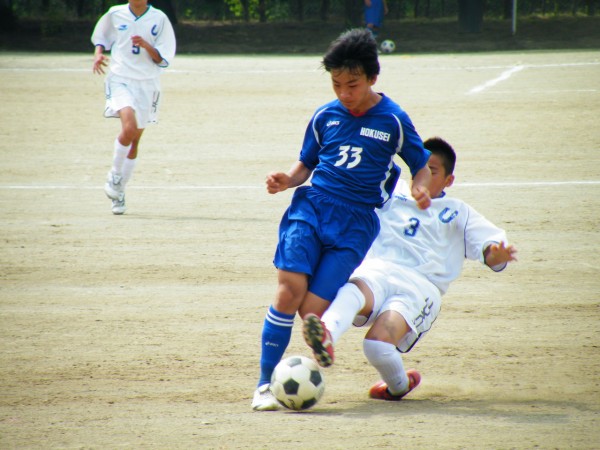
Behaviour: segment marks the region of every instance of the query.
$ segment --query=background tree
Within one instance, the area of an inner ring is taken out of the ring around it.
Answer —
[[[176,10],[172,0],[149,0],[149,3],[166,14],[173,25],[177,24]],[[77,0],[82,2],[84,0]]]
[[[14,13],[13,9],[12,0],[0,0],[0,32],[10,32],[15,30],[17,26],[17,19]]]
[[[292,21],[301,22],[309,20],[326,22],[333,21],[349,26],[360,26],[363,21],[363,0],[148,0],[155,6],[165,12],[174,25],[180,20],[204,20],[220,22],[226,21],[261,22]],[[10,23],[15,24],[18,18],[29,19],[63,20],[75,17],[82,19],[95,20],[111,6],[123,3],[127,0],[0,0],[1,15],[0,20],[4,30]],[[399,20],[406,17],[425,18],[457,17],[459,0],[388,0],[389,11],[388,20]],[[518,0],[519,15],[596,15],[600,5],[600,0]],[[512,0],[486,0],[484,11],[486,17],[509,19],[512,15]]]

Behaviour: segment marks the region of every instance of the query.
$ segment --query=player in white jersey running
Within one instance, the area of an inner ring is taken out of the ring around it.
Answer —
[[[428,332],[439,313],[442,296],[446,293],[451,282],[460,275],[465,258],[479,261],[497,272],[503,270],[510,261],[516,260],[516,247],[507,244],[506,234],[463,201],[447,196],[444,190],[453,184],[456,156],[451,146],[439,137],[425,141],[425,146],[432,154],[428,162],[432,175],[429,190],[432,198],[431,205],[427,210],[421,210],[415,203],[405,182],[399,181],[392,199],[380,213],[381,230],[361,265],[355,270],[349,282],[339,290],[335,299],[320,320],[314,313],[304,317],[303,334],[320,365],[327,366],[333,362],[333,346],[350,326],[369,327],[363,342],[363,350],[368,360],[378,371],[382,380],[370,388],[370,398],[386,400],[399,400],[420,383],[421,376],[414,368],[405,371],[401,354],[410,351],[419,339]]]
[[[296,313],[302,317],[309,312],[322,314],[363,258],[379,231],[379,222],[375,209],[387,201],[399,176],[399,168],[394,162],[394,156],[399,155],[408,166],[413,178],[412,195],[419,207],[428,208],[430,201],[427,185],[431,175],[427,165],[429,154],[406,112],[388,97],[373,90],[380,68],[378,58],[377,42],[369,31],[363,28],[344,32],[330,47],[323,59],[323,66],[330,74],[336,99],[318,108],[309,122],[298,160],[287,173],[275,172],[268,174],[266,182],[268,192],[273,194],[296,187],[291,204],[283,216],[279,229],[279,240],[274,259],[278,272],[278,285],[275,300],[268,310],[263,325],[259,380],[253,397],[252,408],[258,411],[278,409],[279,405],[269,389],[272,372],[288,346]],[[301,186],[310,176],[310,185]]]
[[[172,25],[164,13],[148,4],[147,0],[131,0],[126,4],[114,6],[98,20],[91,39],[95,47],[93,73],[104,74],[110,60],[104,53],[110,51],[111,57],[109,72],[105,81],[106,103],[104,117],[118,117],[121,121],[121,130],[115,140],[112,167],[108,174],[104,189],[106,194],[112,201],[112,213],[122,215],[125,211],[125,186],[130,179],[136,164],[140,139],[147,124],[157,123],[160,98],[160,75],[163,69],[168,67],[175,55],[176,41]]]

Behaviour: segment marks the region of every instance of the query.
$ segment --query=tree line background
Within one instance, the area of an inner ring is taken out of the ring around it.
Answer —
[[[175,24],[181,21],[238,22],[292,22],[340,20],[350,25],[360,25],[362,18],[363,0],[148,0],[156,7],[163,10]],[[53,20],[65,20],[80,19],[95,20],[111,6],[123,3],[127,0],[0,0],[0,14],[3,26],[15,25],[20,19]],[[389,9],[388,18],[392,20],[407,18],[433,18],[456,17],[460,8],[483,8],[484,16],[490,18],[509,18],[512,14],[513,0],[387,0]],[[600,0],[518,0],[518,15],[595,15],[600,8]]]

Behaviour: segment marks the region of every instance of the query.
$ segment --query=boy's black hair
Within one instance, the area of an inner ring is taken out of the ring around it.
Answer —
[[[424,147],[432,153],[440,157],[442,164],[447,175],[453,174],[455,168],[456,160],[456,154],[454,150],[450,144],[443,139],[439,137],[433,137],[428,139],[424,143]]]
[[[380,66],[378,58],[378,47],[377,42],[370,31],[365,28],[355,28],[342,33],[337,39],[332,42],[322,61],[322,65],[328,73],[334,70],[347,70],[353,74],[357,74],[364,73],[369,80],[378,75],[380,71]]]

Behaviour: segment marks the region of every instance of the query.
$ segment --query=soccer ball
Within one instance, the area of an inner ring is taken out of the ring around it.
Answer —
[[[309,358],[304,356],[292,356],[282,360],[275,368],[271,380],[270,389],[280,404],[289,409],[296,410],[304,410],[310,408],[316,404],[323,395],[325,387],[324,378],[316,362]]]
[[[384,53],[388,54],[394,52],[396,47],[394,41],[387,39],[389,40],[385,40],[381,43],[380,48],[381,52]]]

